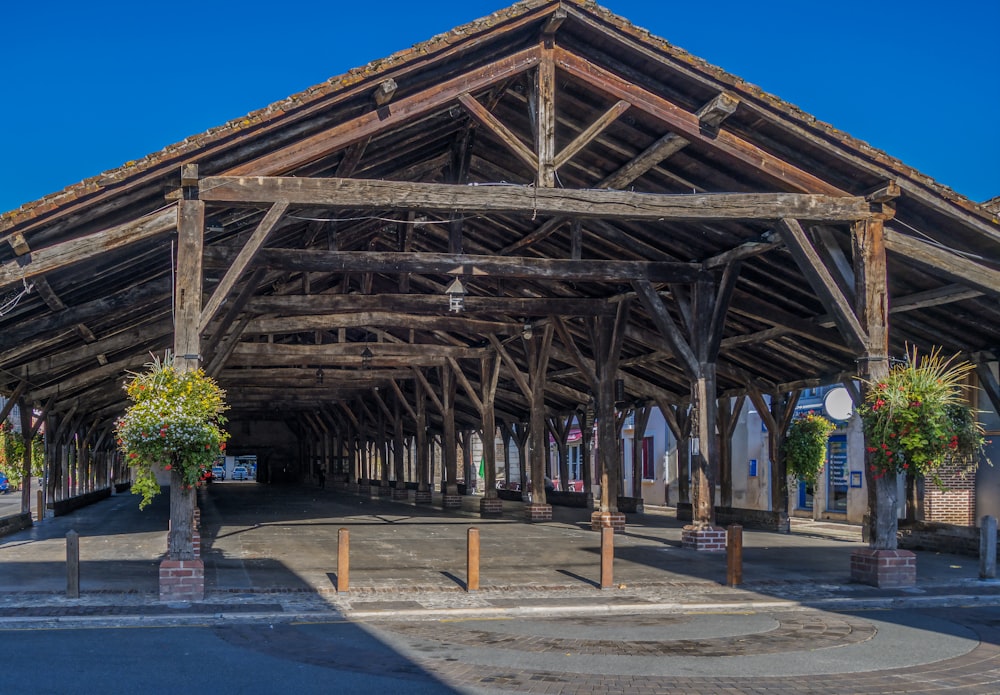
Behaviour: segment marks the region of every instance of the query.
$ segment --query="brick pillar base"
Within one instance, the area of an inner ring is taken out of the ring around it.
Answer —
[[[462,496],[458,494],[447,494],[447,493],[442,496],[442,504],[445,509],[454,509],[462,507]]]
[[[159,568],[159,597],[161,601],[203,601],[205,596],[204,577],[204,565],[201,559],[187,560],[167,560],[161,561]]]
[[[683,527],[681,538],[682,548],[705,552],[724,552],[726,548],[726,528],[714,526],[688,525]]]
[[[370,484],[367,489],[367,494],[372,497],[376,497],[380,495],[381,488],[381,484]]]
[[[609,527],[613,529],[615,533],[624,533],[626,528],[626,515],[622,512],[608,512],[594,511],[591,516],[591,529],[599,532],[602,528]]]
[[[503,511],[503,502],[499,497],[489,498],[484,497],[480,499],[480,516],[484,518],[496,518],[501,516]]]
[[[392,488],[392,500],[407,500],[409,497],[409,491],[405,488]]]
[[[432,504],[432,491],[428,490],[421,491],[420,489],[415,492],[414,500],[416,504]]]
[[[538,503],[533,502],[525,505],[525,515],[528,522],[540,522],[552,520],[552,506],[548,504]]]
[[[380,497],[391,497],[393,489],[387,485],[383,486],[379,486],[377,494]]]
[[[914,553],[906,550],[885,550],[866,549],[853,551],[851,555],[851,581],[881,588],[899,588],[916,586],[916,557]]]
[[[348,482],[345,487],[346,491],[351,494],[359,494],[359,484],[355,482]]]

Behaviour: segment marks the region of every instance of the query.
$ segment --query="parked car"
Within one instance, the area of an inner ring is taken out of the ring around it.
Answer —
[[[226,477],[226,470],[224,466],[213,466],[212,471],[211,470],[213,479],[217,480],[224,481]]]
[[[249,473],[247,467],[240,465],[234,467],[232,475],[232,480],[245,480],[249,478]]]
[[[11,485],[5,473],[0,473],[0,493],[5,494],[9,493],[11,489]]]

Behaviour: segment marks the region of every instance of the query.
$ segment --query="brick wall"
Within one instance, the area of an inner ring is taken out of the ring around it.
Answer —
[[[942,490],[932,483],[927,484],[924,495],[924,521],[969,526],[976,526],[976,511],[975,470],[969,470],[965,465],[948,463],[939,470],[939,476],[946,489]]]

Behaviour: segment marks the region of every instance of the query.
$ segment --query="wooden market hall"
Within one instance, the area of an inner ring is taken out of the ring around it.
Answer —
[[[129,477],[112,432],[125,407],[125,374],[171,349],[182,368],[203,367],[228,392],[232,453],[260,453],[265,479],[304,480],[320,465],[344,488],[377,487],[383,495],[428,502],[438,481],[445,507],[461,505],[459,452],[474,431],[482,440],[486,492],[480,512],[497,514],[495,438],[515,440],[531,481],[527,521],[551,518],[544,481],[549,436],[564,440],[570,424],[597,429],[596,461],[583,465],[586,496],[597,490],[592,526],[623,528],[621,460],[617,448],[623,415],[661,409],[691,472],[679,481],[693,512],[685,537],[695,546],[716,528],[715,487],[730,517],[740,517],[732,506],[731,425],[748,400],[762,413],[771,437],[770,510],[779,516],[788,506],[784,469],[775,448],[803,388],[844,381],[859,399],[857,379],[878,378],[909,346],[958,354],[976,365],[981,394],[1000,412],[1000,390],[990,367],[1000,352],[1000,229],[997,214],[825,123],[584,0],[527,0],[0,216],[0,289],[0,392],[21,409],[24,430],[44,426],[47,503],[79,497]],[[873,551],[896,548],[896,480],[868,480]],[[194,494],[172,489],[169,562],[191,561]],[[436,439],[443,462],[443,481],[430,476],[429,453]]]

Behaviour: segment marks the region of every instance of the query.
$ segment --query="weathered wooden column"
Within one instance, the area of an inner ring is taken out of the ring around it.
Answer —
[[[22,397],[19,402],[20,425],[24,443],[24,450],[22,467],[21,513],[29,513],[31,504],[31,492],[32,442],[36,431],[32,422],[32,410],[27,400]]]
[[[418,378],[415,382],[416,417],[417,483],[418,487],[415,493],[415,503],[420,504],[430,504],[432,500],[432,492],[429,485],[430,466],[427,431],[426,400],[421,382]]]
[[[855,269],[856,315],[866,335],[865,353],[859,361],[859,375],[864,389],[889,375],[889,338],[888,285],[882,219],[872,218],[855,223],[852,227],[853,253]],[[897,550],[898,504],[898,476],[893,470],[874,478],[866,453],[865,472],[869,495],[869,548],[853,552],[851,558],[851,576],[853,581],[883,587],[914,586],[916,581],[916,557],[911,551]],[[873,444],[865,441],[866,450]]]
[[[709,272],[701,272],[692,285],[692,298],[687,310],[691,318],[686,339],[649,281],[636,281],[632,284],[665,342],[678,358],[691,383],[693,478],[692,483],[692,523],[682,530],[682,546],[697,550],[715,551],[724,549],[725,529],[715,526],[715,482],[712,473],[718,454],[716,435],[717,408],[716,363],[729,302],[739,271],[739,263],[725,266],[719,281]],[[674,295],[674,300],[680,303],[680,299]]]
[[[497,355],[491,354],[480,359],[480,391],[478,399],[474,399],[480,410],[482,429],[484,495],[480,502],[480,515],[485,518],[501,516],[503,507],[496,488],[496,438],[495,399],[501,362]]]
[[[770,463],[770,510],[777,515],[777,532],[790,533],[789,506],[789,498],[787,480],[787,467],[781,452],[781,443],[792,421],[801,390],[770,394],[770,403],[765,401],[762,394],[756,388],[750,388],[749,395],[768,432],[768,452]]]
[[[643,477],[642,459],[644,436],[652,409],[649,405],[638,405],[634,408],[632,446],[632,486],[631,495],[636,512],[642,513],[643,509],[642,485]]]
[[[392,500],[408,500],[408,490],[406,486],[406,481],[404,455],[406,447],[402,415],[402,399],[397,395],[394,401],[393,435],[393,460],[395,476],[395,484],[392,490]]]
[[[593,509],[592,480],[592,461],[593,421],[589,416],[587,408],[583,407],[576,410],[576,415],[581,434],[580,452],[581,472],[585,496],[591,509]]]
[[[745,398],[744,394],[740,395],[733,405],[729,397],[719,398],[717,409],[719,436],[719,482],[721,490],[721,507],[731,508],[733,504],[732,449],[732,441]]]
[[[200,343],[199,324],[202,307],[202,269],[205,204],[198,199],[198,165],[183,165],[181,172],[182,199],[177,203],[177,227],[178,233],[174,301],[174,363],[177,370],[182,373],[197,369],[200,361]],[[204,566],[202,560],[196,556],[193,543],[195,498],[195,489],[184,484],[179,466],[174,466],[170,478],[170,530],[168,536],[168,557],[160,563],[160,600],[202,600],[204,596]]]
[[[546,461],[548,453],[547,438],[548,433],[545,423],[545,375],[551,351],[553,328],[551,322],[542,329],[540,337],[535,330],[531,337],[524,335],[528,369],[528,384],[530,391],[530,419],[528,443],[528,456],[530,467],[531,498],[526,507],[526,517],[531,522],[552,520],[552,506],[547,502],[544,481],[546,474]]]
[[[450,365],[445,364],[439,370],[441,381],[441,411],[443,423],[442,440],[444,482],[442,492],[442,507],[447,508],[460,508],[462,503],[457,484],[457,441],[455,417],[456,381]]]

